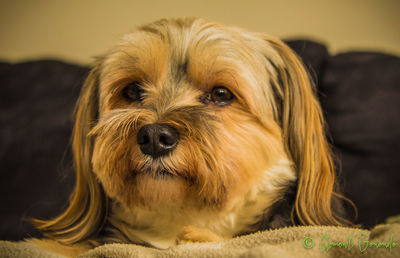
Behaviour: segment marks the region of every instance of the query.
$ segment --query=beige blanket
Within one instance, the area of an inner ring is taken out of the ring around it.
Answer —
[[[80,257],[400,257],[400,223],[378,225],[370,231],[360,229],[341,227],[321,226],[293,227],[254,233],[250,235],[240,237],[222,242],[189,244],[179,245],[166,250],[162,250],[129,244],[109,244],[97,247],[85,253]],[[30,243],[14,243],[0,240],[0,257],[63,257],[56,254],[42,250]]]

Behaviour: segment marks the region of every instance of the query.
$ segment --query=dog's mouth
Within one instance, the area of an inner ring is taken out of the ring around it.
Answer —
[[[171,179],[177,177],[176,173],[174,173],[166,169],[162,168],[158,169],[147,169],[140,171],[134,171],[134,174],[138,175],[139,174],[145,176],[149,176],[155,179]]]
[[[160,169],[162,170],[159,170],[155,172],[153,172],[153,176],[156,178],[164,179],[165,178],[171,178],[177,176],[173,174],[169,171],[165,169]]]

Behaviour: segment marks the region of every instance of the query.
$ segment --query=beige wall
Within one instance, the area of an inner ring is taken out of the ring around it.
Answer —
[[[204,17],[210,20],[236,25],[286,38],[303,37],[310,37],[326,43],[332,53],[354,49],[383,51],[400,55],[400,0],[317,0],[267,1],[203,0],[191,1],[143,0],[137,1],[111,0],[107,1],[83,0],[0,0],[0,58],[12,61],[18,61],[35,58],[60,58],[71,62],[90,63],[91,57],[102,53],[123,34],[144,23],[167,17],[195,16]]]

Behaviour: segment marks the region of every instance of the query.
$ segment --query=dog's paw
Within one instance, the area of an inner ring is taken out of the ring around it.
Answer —
[[[181,232],[177,237],[177,244],[191,243],[200,242],[215,242],[224,240],[223,236],[218,235],[210,230],[205,228],[200,228],[192,226],[185,226]]]

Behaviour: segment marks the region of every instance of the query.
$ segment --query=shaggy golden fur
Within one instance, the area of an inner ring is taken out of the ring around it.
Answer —
[[[98,60],[84,84],[77,106],[73,140],[73,149],[76,171],[76,185],[67,210],[58,217],[47,221],[35,220],[37,227],[49,237],[65,245],[93,246],[108,242],[136,243],[163,248],[179,243],[209,241],[216,241],[259,230],[256,225],[273,217],[274,205],[283,199],[290,186],[297,185],[293,203],[288,213],[290,224],[315,225],[340,225],[347,222],[332,209],[333,198],[339,196],[335,191],[335,176],[330,149],[325,137],[323,116],[308,75],[299,59],[286,45],[276,38],[198,19],[159,20],[123,37],[119,44]],[[175,149],[167,154],[156,158],[141,152],[137,138],[138,131],[146,124],[165,124],[174,127],[179,134],[179,140]],[[127,85],[134,85],[138,99],[127,98],[124,94]],[[278,222],[264,227],[269,228],[288,224]],[[226,102],[226,88],[231,96]],[[215,92],[216,88],[222,88],[223,92]]]

